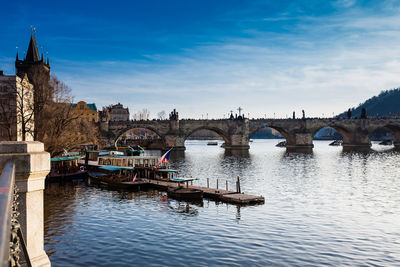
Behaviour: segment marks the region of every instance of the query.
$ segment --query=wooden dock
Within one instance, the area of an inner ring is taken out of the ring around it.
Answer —
[[[265,198],[261,196],[257,196],[245,194],[227,190],[210,188],[205,187],[181,184],[186,187],[195,189],[199,189],[203,191],[203,196],[214,200],[229,203],[245,205],[257,204],[261,204],[265,203]],[[179,187],[178,183],[158,180],[148,179],[148,181],[151,185],[151,186],[160,190],[167,191],[168,187]]]

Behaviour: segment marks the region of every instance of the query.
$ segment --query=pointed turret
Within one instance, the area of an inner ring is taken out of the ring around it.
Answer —
[[[47,60],[46,64],[49,66],[50,66],[49,61],[49,56],[47,56]]]
[[[27,52],[25,60],[28,62],[36,62],[40,61],[40,58],[38,49],[35,37],[32,33],[31,37]]]
[[[20,60],[19,59],[18,55],[18,51],[17,49],[16,57],[16,61]]]

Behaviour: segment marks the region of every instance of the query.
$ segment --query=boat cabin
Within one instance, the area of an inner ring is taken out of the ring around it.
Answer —
[[[89,173],[90,178],[93,180],[90,181],[103,183],[110,185],[117,185],[122,186],[124,185],[120,183],[129,182],[133,183],[132,179],[136,176],[134,176],[134,168],[132,167],[110,166],[103,166],[99,167],[99,172],[93,172]]]
[[[103,172],[110,174],[123,176],[124,177],[131,176],[133,172],[134,168],[132,167],[106,166],[102,166],[98,168]]]
[[[99,166],[108,165],[117,166],[130,167],[141,168],[139,167],[146,168],[151,168],[156,166],[158,162],[158,157],[156,156],[127,156],[111,155],[108,155],[104,156],[100,156],[98,159],[98,164]]]
[[[109,153],[108,151],[96,150],[87,150],[86,152],[85,150],[85,155],[88,161],[97,161],[99,156],[102,156],[109,155]]]
[[[165,168],[166,169],[158,169],[154,170],[154,177],[152,178],[159,180],[164,180],[169,181],[177,176],[178,170],[173,169],[169,169]]]
[[[52,180],[69,177],[70,178],[77,178],[81,176],[83,177],[84,176],[86,172],[83,167],[78,166],[78,161],[84,157],[82,156],[70,156],[68,157],[63,157],[51,158],[51,168],[50,172],[47,177]]]

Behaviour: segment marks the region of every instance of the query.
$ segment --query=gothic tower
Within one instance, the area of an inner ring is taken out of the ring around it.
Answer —
[[[43,55],[40,57],[36,41],[34,34],[32,34],[30,40],[27,52],[25,58],[19,61],[18,54],[17,55],[15,63],[16,71],[18,76],[22,76],[25,72],[28,76],[28,80],[35,85],[35,83],[42,82],[41,80],[44,79],[50,80],[50,69],[49,60],[47,57],[47,62],[44,61]],[[40,82],[39,80],[40,77]]]
[[[40,57],[34,33],[32,33],[31,36],[27,52],[25,57],[20,61],[17,53],[15,64],[16,69],[16,73],[19,77],[23,77],[26,73],[30,83],[34,86],[34,107],[35,127],[36,129],[36,126],[40,127],[41,114],[45,104],[53,100],[54,93],[50,86],[50,70],[49,57],[45,60],[43,57],[43,52],[41,57]],[[35,139],[36,140],[41,140],[40,136],[37,136],[37,132],[35,128]]]

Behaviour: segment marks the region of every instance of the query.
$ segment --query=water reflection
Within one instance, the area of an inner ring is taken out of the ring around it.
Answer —
[[[309,153],[313,153],[313,147],[307,146],[303,147],[286,147],[286,151],[289,153],[305,153],[305,154]]]
[[[341,147],[330,147],[329,142],[317,141],[312,154],[289,153],[275,146],[275,140],[254,140],[248,156],[227,155],[222,148],[198,142],[194,145],[188,144],[184,157],[178,157],[170,161],[171,166],[180,170],[182,175],[192,175],[201,179],[197,183],[204,183],[209,177],[211,186],[215,188],[215,182],[218,178],[222,187],[227,179],[232,187],[239,174],[243,191],[265,196],[265,205],[243,207],[216,202],[206,199],[202,205],[176,201],[155,190],[143,192],[120,192],[71,184],[59,187],[52,185],[45,190],[45,247],[54,266],[221,266],[271,266],[364,265],[397,266],[400,259],[399,235],[400,205],[399,152],[390,151],[362,153],[356,152],[344,152]],[[191,253],[179,253],[183,248]]]
[[[194,216],[198,216],[199,214],[199,212],[194,203],[190,204],[186,202],[179,202],[171,201],[169,204],[169,210],[175,213],[180,214],[187,216],[193,217]],[[198,207],[202,207],[203,206],[202,202],[198,202]]]
[[[241,218],[241,215],[240,210],[241,212],[241,206],[240,205],[236,205],[236,219],[238,222]]]
[[[356,153],[367,153],[372,152],[372,149],[368,146],[343,146],[342,148],[343,152]]]
[[[226,148],[224,152],[224,156],[227,157],[235,156],[236,157],[246,158],[250,157],[250,154],[248,149],[232,149]]]
[[[184,161],[185,157],[185,151],[181,150],[174,150],[174,148],[171,152],[170,160],[171,159],[173,161]]]

